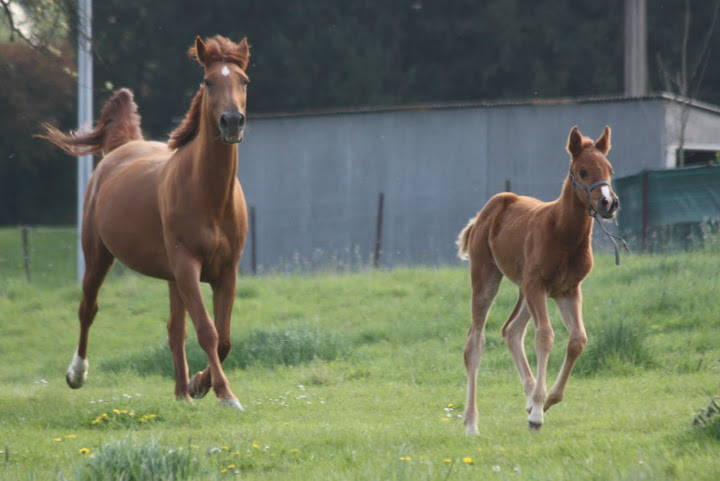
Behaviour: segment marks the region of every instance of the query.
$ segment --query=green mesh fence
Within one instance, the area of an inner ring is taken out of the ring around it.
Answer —
[[[705,166],[692,168],[647,171],[614,180],[615,190],[621,201],[621,210],[619,216],[620,231],[636,249],[649,250],[656,250],[694,247],[703,244],[708,237],[716,234],[720,228],[720,166]]]

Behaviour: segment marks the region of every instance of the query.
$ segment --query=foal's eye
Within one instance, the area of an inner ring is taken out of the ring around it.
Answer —
[[[203,83],[206,87],[210,87],[212,86],[211,82],[207,79],[203,79]]]
[[[587,176],[587,171],[583,169],[579,171],[579,175],[581,179],[585,179]]]

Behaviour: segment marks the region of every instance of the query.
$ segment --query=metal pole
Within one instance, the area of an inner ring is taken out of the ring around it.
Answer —
[[[382,235],[384,203],[384,193],[380,192],[378,200],[377,218],[376,231],[376,239],[374,257],[374,267],[379,269],[380,265],[380,261],[382,242]]]
[[[78,131],[81,133],[87,129],[91,128],[93,116],[93,101],[92,97],[93,83],[92,73],[93,69],[91,50],[92,28],[92,0],[79,0],[78,9],[79,20],[78,31]],[[85,266],[84,257],[82,252],[81,239],[83,204],[85,190],[92,173],[93,161],[92,154],[78,158],[77,171],[77,278],[80,283],[84,274]]]

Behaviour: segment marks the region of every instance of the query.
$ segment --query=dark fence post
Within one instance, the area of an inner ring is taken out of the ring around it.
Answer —
[[[24,268],[27,280],[29,283],[31,280],[30,253],[29,248],[29,228],[26,226],[21,226],[21,234],[23,251],[24,263]]]
[[[251,255],[251,270],[254,276],[257,274],[257,257],[256,234],[256,215],[254,206],[250,206],[250,233]]]
[[[511,187],[511,183],[510,179],[506,179],[505,184],[505,191],[508,192],[512,192]]]
[[[384,199],[384,193],[381,192],[379,195],[377,217],[376,234],[376,238],[374,258],[374,267],[378,268],[380,264],[380,258],[382,242],[382,227],[383,221]]]
[[[648,220],[648,202],[649,188],[648,184],[649,178],[649,174],[648,170],[643,170],[641,178],[641,190],[642,194],[641,205],[641,240],[642,252],[647,252]]]

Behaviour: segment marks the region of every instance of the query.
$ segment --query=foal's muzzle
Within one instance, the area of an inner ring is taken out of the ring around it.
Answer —
[[[219,125],[222,141],[229,143],[237,143],[242,142],[245,125],[245,117],[240,111],[229,111],[223,113],[220,117]]]
[[[597,211],[599,215],[605,219],[610,219],[614,217],[616,213],[619,208],[619,199],[614,194],[610,194],[610,198],[602,195],[598,202],[598,207]]]

